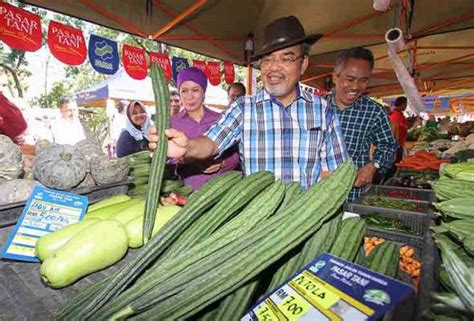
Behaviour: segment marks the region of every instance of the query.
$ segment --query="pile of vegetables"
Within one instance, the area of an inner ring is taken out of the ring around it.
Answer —
[[[393,198],[405,199],[414,200],[422,200],[422,197],[411,192],[411,191],[403,189],[399,189],[395,190],[379,190],[377,194],[381,196]]]
[[[374,213],[369,213],[362,215],[368,225],[377,228],[381,228],[379,229],[394,231],[412,234],[416,235],[420,233],[418,231],[414,230],[408,225],[405,224],[401,219],[394,217],[386,217],[379,214],[380,213],[372,212]]]
[[[127,194],[134,197],[144,197],[148,189],[148,185],[152,159],[150,152],[146,151],[143,151],[127,156],[127,160],[130,168],[129,173],[132,183]],[[192,187],[184,185],[184,181],[175,177],[173,165],[166,164],[164,170],[163,179],[160,193],[162,203],[184,205],[186,196],[187,198],[192,192]]]
[[[441,164],[449,162],[448,160],[438,158],[437,153],[433,152],[420,151],[416,151],[413,155],[410,155],[402,159],[403,160],[395,165],[401,168],[410,169],[419,171],[428,170],[438,170]]]
[[[187,204],[166,223],[140,250],[115,273],[99,281],[82,291],[65,306],[57,319],[87,319],[128,318],[132,317],[162,319],[177,319],[206,314],[214,317],[224,315],[223,319],[229,319],[227,313],[234,313],[232,318],[242,315],[253,301],[261,280],[268,277],[269,273],[280,279],[307,263],[326,250],[353,261],[360,249],[366,225],[361,219],[348,219],[340,223],[339,209],[346,198],[354,180],[356,170],[349,161],[342,165],[328,178],[302,193],[296,183],[287,187],[280,181],[275,181],[272,173],[259,172],[242,179],[239,173],[232,172],[226,173],[211,180],[190,196]],[[280,266],[287,266],[280,272],[275,272]]]
[[[0,192],[0,205],[5,205],[13,203],[26,201],[35,186],[43,186],[54,189],[63,190],[72,190],[80,193],[93,187],[124,181],[128,175],[129,169],[126,159],[109,159],[103,154],[97,141],[89,139],[78,142],[75,146],[54,144],[44,140],[37,143],[36,148],[36,156],[27,162],[17,145],[12,142],[7,136],[0,135]],[[32,163],[31,168],[27,163]]]
[[[358,200],[358,203],[369,206],[373,206],[378,207],[395,209],[407,211],[411,211],[424,213],[425,211],[421,203],[417,203],[406,200],[386,198],[387,197],[373,196],[366,196],[368,197],[363,197]]]
[[[430,184],[433,180],[437,179],[439,175],[435,173],[420,172],[416,172],[404,174],[401,171],[398,177],[393,177],[390,181],[390,185],[393,186],[412,188],[425,189],[432,189]],[[388,196],[397,198],[414,199],[413,196],[394,196],[386,195]]]
[[[397,269],[409,275],[414,285],[417,287],[419,286],[422,266],[420,261],[416,258],[417,254],[415,248],[411,246],[405,245],[398,247],[397,245],[395,251],[393,246],[397,244],[391,241],[387,241],[383,238],[375,237],[364,237],[364,250],[366,257],[371,257],[373,251],[383,252],[388,251],[387,257],[390,262],[391,276],[395,276]],[[361,261],[363,265],[370,267],[366,260],[362,257]]]
[[[36,244],[35,251],[38,258],[43,262],[40,271],[42,280],[50,287],[59,288],[67,286],[87,275],[107,267],[117,262],[125,256],[128,248],[137,248],[143,246],[143,223],[144,201],[140,199],[132,199],[125,195],[116,195],[101,201],[90,206],[83,220],[77,223],[71,224],[40,238]],[[156,218],[152,235],[156,234],[163,225],[175,214],[179,211],[180,207],[172,205],[159,207],[156,213]]]
[[[441,219],[441,224],[432,228],[435,241],[441,253],[442,266],[438,275],[444,291],[431,294],[433,303],[426,313],[426,318],[430,320],[472,320],[474,316],[474,213],[474,187],[473,164],[469,163],[447,165],[441,169],[442,175],[440,181],[434,184],[434,189],[438,198],[443,201],[434,204]]]
[[[447,164],[442,167],[440,171],[440,179],[437,181],[432,183],[432,187],[435,192],[437,198],[441,200],[449,200],[459,198],[469,198],[474,197],[474,163],[458,163],[454,164]]]

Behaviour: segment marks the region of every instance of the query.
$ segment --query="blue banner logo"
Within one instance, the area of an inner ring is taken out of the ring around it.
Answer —
[[[105,74],[112,75],[116,73],[119,67],[119,56],[117,42],[95,35],[91,34],[90,36],[88,50],[89,60],[93,68],[98,72]]]
[[[173,78],[176,83],[177,79],[177,76],[180,71],[189,67],[189,63],[187,59],[185,58],[177,57],[173,57],[172,60],[172,66]]]

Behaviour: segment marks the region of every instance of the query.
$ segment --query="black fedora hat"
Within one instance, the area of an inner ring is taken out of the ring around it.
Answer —
[[[323,35],[319,34],[315,34],[307,36],[306,35],[303,27],[299,20],[294,16],[289,16],[276,19],[265,27],[264,34],[264,43],[259,52],[252,56],[250,60],[254,61],[259,59],[265,55],[275,51],[299,44],[306,43],[312,45]]]

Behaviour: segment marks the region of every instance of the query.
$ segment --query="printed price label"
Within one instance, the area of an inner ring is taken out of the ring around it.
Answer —
[[[75,223],[81,220],[87,207],[88,201],[87,197],[69,193],[61,192],[40,187],[36,187],[33,191],[15,227],[1,253],[1,257],[9,259],[21,260],[35,262],[40,262],[35,255],[35,250],[36,242],[43,236],[70,224]]]
[[[340,298],[335,294],[325,287],[307,272],[303,272],[290,282],[290,286],[293,288],[315,306],[320,307],[324,309],[328,309],[336,303]]]
[[[296,321],[298,320],[312,309],[311,305],[306,301],[297,295],[287,295],[285,299],[278,305],[278,307],[288,321]]]
[[[246,321],[274,321],[358,321],[375,320],[381,317],[390,307],[404,299],[413,292],[413,287],[357,265],[338,258],[329,254],[323,254],[305,267],[302,271],[293,276],[290,280],[254,306],[241,320]]]

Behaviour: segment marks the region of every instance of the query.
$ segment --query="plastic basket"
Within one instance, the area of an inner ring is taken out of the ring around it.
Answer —
[[[439,171],[435,170],[428,169],[426,170],[416,170],[403,168],[399,168],[399,169],[396,174],[396,176],[412,175],[423,174],[427,174],[434,177],[435,178],[439,178]]]
[[[394,236],[400,234],[407,238],[413,238],[418,239],[424,236],[428,231],[430,215],[426,213],[422,213],[406,211],[403,211],[395,209],[383,208],[374,206],[370,206],[354,203],[349,203],[345,205],[347,211],[358,214],[362,216],[372,213],[376,213],[382,217],[397,218],[401,220],[414,234],[384,230],[380,228],[374,227],[376,230],[380,230],[386,233]],[[412,242],[418,242],[416,239]]]
[[[404,200],[399,198],[395,198],[383,196],[371,195],[363,195],[356,200],[357,204],[361,203],[365,200],[371,197],[378,197],[390,200],[397,201],[403,200],[413,204],[417,206],[417,210],[415,211],[403,210],[394,209],[402,212],[417,213],[429,214],[431,210],[430,203],[426,201],[410,200]],[[388,208],[376,206],[371,206],[371,207],[387,209],[391,209],[392,208]],[[360,204],[360,205],[369,206],[369,205]]]
[[[381,185],[372,185],[368,191],[363,194],[366,195],[376,195],[386,197],[412,200],[432,202],[436,201],[435,193],[431,190],[427,190],[414,188],[409,188],[393,186]],[[399,197],[395,197],[394,194],[401,196]],[[402,198],[403,195],[406,198]]]
[[[94,203],[101,200],[114,195],[127,194],[130,182],[128,179],[125,181],[119,182],[105,185],[97,186],[90,188],[86,188],[71,190],[71,192],[82,195],[87,196],[90,204]],[[0,228],[16,224],[17,221],[23,209],[27,202],[17,202],[9,204],[0,206]]]

